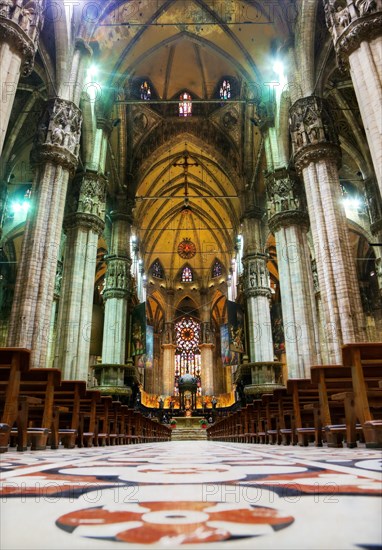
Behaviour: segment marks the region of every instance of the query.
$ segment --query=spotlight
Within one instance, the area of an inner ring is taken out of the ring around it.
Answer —
[[[98,75],[99,69],[96,65],[91,65],[88,69],[88,76],[91,78],[96,77]]]
[[[284,73],[284,67],[282,62],[278,60],[274,62],[273,69],[273,70],[276,74],[281,75],[285,74]]]

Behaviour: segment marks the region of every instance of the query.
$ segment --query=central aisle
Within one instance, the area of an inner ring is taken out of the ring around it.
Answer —
[[[0,456],[2,486],[0,547],[4,550],[41,549],[136,549],[140,548],[235,549],[326,549],[370,548],[381,546],[381,452],[376,450],[282,447],[197,441],[178,441],[167,443],[23,453],[9,452]]]

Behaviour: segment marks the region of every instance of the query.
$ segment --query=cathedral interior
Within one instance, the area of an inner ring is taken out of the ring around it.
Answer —
[[[123,386],[127,378],[122,369],[102,369],[96,365],[129,365],[148,402],[179,395],[178,377],[188,372],[198,378],[198,403],[221,394],[221,406],[234,403],[238,365],[244,362],[282,362],[284,378],[308,376],[311,365],[340,362],[339,351],[342,343],[381,340],[381,240],[380,83],[374,86],[345,61],[344,47],[336,41],[340,23],[330,14],[347,2],[194,2],[80,2],[70,10],[62,2],[2,2],[1,27],[4,33],[1,182],[1,329],[0,344],[31,349],[33,366],[59,368],[67,379],[82,379],[98,385]],[[372,20],[379,2],[356,2],[358,13]],[[381,82],[376,58],[374,80]],[[146,303],[142,321],[137,305]],[[142,338],[141,347],[135,348],[135,338]]]
[[[30,349],[30,368],[59,369],[62,380],[83,381],[88,387],[155,416],[162,409],[176,416],[210,414],[213,423],[219,410],[229,413],[298,379],[309,379],[314,366],[343,364],[343,345],[382,342],[382,70],[381,39],[382,0],[77,0],[0,0],[0,348]]]

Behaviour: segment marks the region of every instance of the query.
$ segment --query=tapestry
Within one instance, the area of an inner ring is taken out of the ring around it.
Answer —
[[[221,346],[221,350],[222,364],[224,366],[239,365],[239,354],[235,352],[230,349],[230,337],[229,333],[228,324],[225,324],[220,327]]]
[[[244,354],[244,316],[242,308],[239,304],[231,301],[227,301],[228,322],[229,336],[229,344],[230,350],[239,353]]]
[[[147,324],[146,329],[146,353],[143,354],[137,357],[137,366],[143,368],[153,368],[154,344],[154,327]]]
[[[144,354],[146,353],[146,303],[144,302],[135,307],[132,313],[132,320],[131,324],[132,328],[131,333],[131,353],[132,357]]]

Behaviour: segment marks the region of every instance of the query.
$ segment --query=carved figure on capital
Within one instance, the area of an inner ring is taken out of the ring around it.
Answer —
[[[51,102],[44,114],[38,128],[37,137],[38,145],[51,144],[61,147],[65,147],[74,154],[78,156],[80,135],[82,119],[79,109],[74,110],[72,105],[64,100],[57,99]]]
[[[334,4],[332,0],[325,0],[324,8],[326,25],[327,25],[328,29],[330,29],[334,26],[335,16],[336,11],[335,8]]]
[[[338,146],[338,139],[327,103],[324,99],[316,96],[310,96],[297,101],[291,110],[290,125],[293,146],[295,154],[299,152],[300,144],[307,145],[314,145],[324,143],[328,143]]]
[[[20,27],[28,34],[32,23],[34,20],[34,10],[32,6],[31,5],[27,5],[23,7],[22,6],[21,10],[19,22]]]
[[[377,8],[377,4],[375,0],[355,0],[355,5],[359,12],[359,15],[362,16],[366,14],[371,12]]]
[[[14,6],[14,2],[11,0],[0,0],[0,16],[2,16],[6,18],[10,18],[10,14],[11,8],[15,7]]]
[[[262,258],[254,260],[250,260],[247,271],[246,282],[247,280],[247,289],[267,288],[268,286],[265,262]]]
[[[115,287],[115,276],[116,274],[115,267],[114,263],[110,263],[108,266],[107,275],[107,288],[111,288]]]
[[[311,144],[314,144],[320,141],[325,140],[325,136],[323,127],[319,115],[310,108],[308,108],[304,121],[306,128],[306,134],[308,138],[308,142]]]
[[[338,27],[343,30],[350,24],[351,20],[350,11],[349,13],[349,9],[346,5],[343,9],[341,6],[338,6],[334,16],[337,27]]]
[[[65,134],[64,131],[63,126],[64,125],[60,124],[54,128],[53,129],[51,135],[51,140],[52,144],[62,146],[64,143]]]

